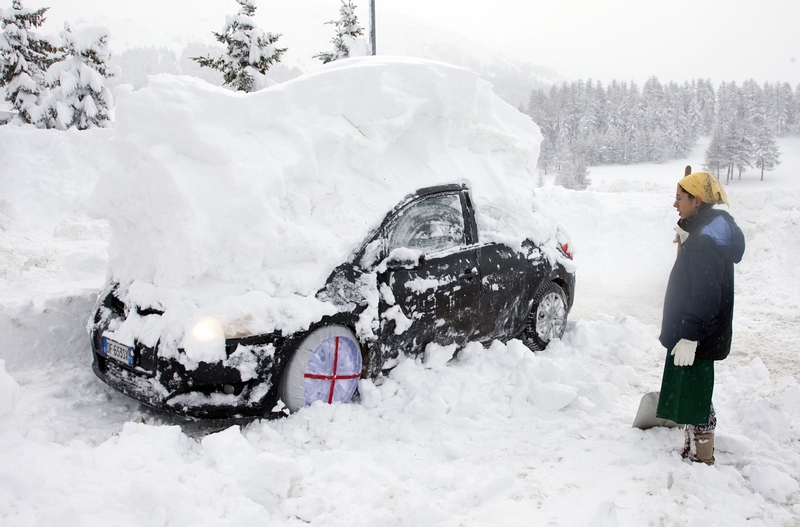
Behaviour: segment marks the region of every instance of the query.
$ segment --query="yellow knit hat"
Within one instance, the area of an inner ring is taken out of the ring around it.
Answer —
[[[725,191],[717,177],[710,173],[706,172],[695,172],[686,176],[679,181],[679,185],[687,192],[692,195],[701,199],[703,202],[713,204],[723,204],[730,205]]]

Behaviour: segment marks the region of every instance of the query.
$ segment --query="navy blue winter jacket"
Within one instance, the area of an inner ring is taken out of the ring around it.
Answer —
[[[660,342],[670,351],[681,338],[698,342],[696,358],[703,360],[721,360],[727,357],[731,348],[734,299],[734,264],[741,261],[745,248],[745,242],[743,234],[730,214],[722,210],[710,209],[678,222],[679,227],[690,233],[679,252],[670,275],[665,297]]]

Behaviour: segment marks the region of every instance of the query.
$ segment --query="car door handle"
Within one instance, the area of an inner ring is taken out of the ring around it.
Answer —
[[[474,268],[464,270],[464,272],[463,273],[459,275],[459,280],[471,280],[477,277],[478,273],[477,268],[473,267]]]

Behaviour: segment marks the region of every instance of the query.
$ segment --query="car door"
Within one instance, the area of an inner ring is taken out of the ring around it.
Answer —
[[[384,228],[385,259],[378,277],[380,291],[378,344],[385,359],[393,357],[399,352],[412,354],[421,352],[428,343],[464,345],[472,337],[480,299],[480,283],[476,251],[469,232],[470,224],[465,222],[464,208],[460,191],[422,196],[399,211]]]
[[[476,339],[486,342],[496,339],[507,339],[522,331],[535,293],[541,283],[549,274],[550,267],[538,248],[529,245],[520,252],[500,243],[485,243],[477,248],[479,267],[482,278],[480,311],[481,315],[476,324]]]

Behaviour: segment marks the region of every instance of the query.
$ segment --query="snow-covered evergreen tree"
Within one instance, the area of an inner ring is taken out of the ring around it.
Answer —
[[[694,91],[693,104],[700,118],[700,127],[698,132],[704,135],[711,135],[715,127],[717,116],[716,93],[710,80],[700,79],[692,83]]]
[[[633,122],[631,117],[633,110],[629,103],[637,97],[630,92],[626,82],[611,81],[608,88],[609,112],[609,123],[607,149],[605,156],[608,163],[617,163],[626,164],[631,162],[632,150],[632,134]]]
[[[576,156],[562,165],[561,170],[556,177],[555,182],[557,184],[573,190],[585,190],[590,182],[588,175],[588,170],[585,162],[580,156]]]
[[[711,140],[705,152],[703,165],[704,169],[715,174],[719,178],[721,168],[725,165],[725,161],[723,152],[724,148],[722,134],[719,128],[716,128],[713,133]]]
[[[45,21],[45,13],[49,8],[32,9],[23,7],[21,0],[13,0],[11,9],[0,9],[0,86],[5,87],[5,98],[18,113],[18,118],[24,123],[33,123],[38,117],[38,106],[44,83],[44,72],[56,58],[56,48],[49,40],[38,35],[32,29],[40,27]]]
[[[737,113],[737,117],[752,123],[756,115],[763,115],[765,105],[764,94],[762,88],[752,78],[743,83],[740,91],[741,95],[739,102],[739,108]]]
[[[662,126],[666,127],[668,141],[666,145],[668,156],[673,159],[681,159],[686,157],[691,149],[697,141],[699,131],[702,127],[702,119],[695,103],[694,89],[687,81],[680,85],[671,81],[665,88],[666,98],[665,118]]]
[[[252,92],[267,85],[265,74],[273,64],[278,63],[286,48],[280,48],[275,45],[281,35],[263,31],[256,26],[253,20],[256,8],[253,0],[236,0],[241,7],[237,15],[227,15],[225,25],[221,33],[214,32],[215,38],[227,47],[226,53],[218,57],[207,56],[203,57],[192,57],[199,65],[222,71],[225,84],[241,91]]]
[[[640,124],[651,136],[660,129],[664,118],[666,108],[665,93],[664,88],[656,76],[651,76],[644,84],[642,89],[641,106],[642,111]],[[658,144],[651,148],[652,153],[660,152],[662,145]]]
[[[761,170],[761,179],[763,182],[764,176],[764,170],[771,171],[780,163],[779,158],[779,152],[776,141],[774,132],[770,126],[764,122],[757,131],[753,146],[753,157],[755,162],[755,166]]]
[[[554,162],[555,150],[555,146],[549,139],[545,138],[541,142],[538,162],[538,166],[543,170],[543,174],[547,175],[548,168],[552,166]]]
[[[365,55],[366,47],[363,37],[363,29],[358,23],[357,17],[355,14],[355,7],[351,0],[342,0],[342,5],[340,8],[340,19],[337,21],[330,21],[325,24],[334,24],[336,28],[336,35],[331,41],[334,45],[334,51],[322,52],[313,56],[313,58],[319,58],[324,64],[333,61],[354,56],[358,56]]]
[[[776,119],[776,130],[779,135],[787,133],[791,128],[795,121],[795,107],[793,91],[790,84],[783,83],[776,86],[776,100],[777,112]]]
[[[751,161],[753,148],[751,127],[745,121],[738,121],[732,129],[730,140],[728,144],[731,167],[731,179],[733,176],[733,169],[738,170],[738,179],[741,179],[741,174],[748,168],[753,166]]]
[[[797,117],[796,124],[800,125],[800,83],[795,90],[794,95],[794,113]],[[798,126],[796,130],[800,131],[800,126]]]
[[[37,124],[46,128],[55,128],[64,130],[73,126],[81,130],[99,127],[107,127],[110,123],[110,110],[113,105],[113,98],[105,80],[112,76],[108,63],[110,55],[107,45],[109,34],[108,29],[99,27],[86,28],[76,35],[67,23],[61,35],[64,43],[63,50],[64,58],[50,66],[45,75],[46,86],[51,90],[43,99],[40,118]]]

